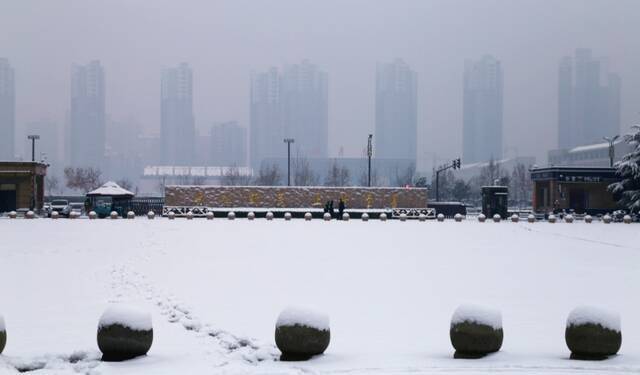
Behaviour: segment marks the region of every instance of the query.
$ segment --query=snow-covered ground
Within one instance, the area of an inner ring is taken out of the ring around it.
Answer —
[[[310,374],[340,373],[370,374],[445,373],[463,374],[489,372],[563,374],[581,372],[587,374],[640,373],[640,226],[619,224],[476,222],[361,221],[335,222],[292,220],[175,220],[138,218],[134,220],[0,220],[0,313],[6,321],[7,345],[0,359],[0,373],[17,373],[17,369],[37,369],[34,374]],[[135,305],[153,313],[154,343],[147,357],[121,363],[100,363],[96,339],[98,320],[111,301]],[[620,314],[623,342],[619,356],[600,362],[571,361],[563,338],[569,311],[581,305],[598,306]],[[331,343],[325,355],[306,362],[278,362],[273,336],[279,312],[289,305],[307,307],[330,314]],[[468,303],[491,307],[501,312],[505,343],[499,353],[477,360],[454,360],[448,333],[452,315],[459,305]]]

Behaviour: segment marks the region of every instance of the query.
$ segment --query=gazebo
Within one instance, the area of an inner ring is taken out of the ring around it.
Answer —
[[[121,187],[116,183],[112,181],[108,181],[100,187],[86,194],[89,204],[93,210],[97,213],[99,217],[105,217],[109,215],[111,211],[116,211],[121,216],[125,215],[127,210],[134,195],[135,194]]]

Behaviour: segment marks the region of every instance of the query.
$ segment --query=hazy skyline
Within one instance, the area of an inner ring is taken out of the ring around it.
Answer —
[[[591,48],[595,57],[605,57],[610,69],[622,77],[622,132],[640,119],[640,44],[635,36],[640,2],[634,0],[600,1],[564,0],[560,2],[538,1],[441,0],[391,1],[325,1],[285,0],[269,2],[249,1],[143,1],[29,0],[5,2],[0,8],[0,57],[6,57],[16,72],[16,134],[22,134],[25,124],[45,118],[64,124],[69,105],[71,64],[99,59],[106,73],[106,112],[114,119],[134,117],[146,133],[160,134],[160,79],[162,69],[187,61],[193,70],[195,124],[199,132],[206,132],[214,122],[236,120],[248,130],[250,71],[261,71],[309,59],[329,74],[329,154],[336,157],[343,146],[345,156],[360,156],[375,125],[375,64],[402,58],[418,73],[418,167],[429,167],[435,153],[444,160],[459,156],[462,150],[462,85],[465,59],[477,59],[488,53],[501,61],[504,72],[504,155],[533,155],[545,163],[547,150],[557,146],[557,87],[558,65],[563,56],[572,55],[576,48]]]

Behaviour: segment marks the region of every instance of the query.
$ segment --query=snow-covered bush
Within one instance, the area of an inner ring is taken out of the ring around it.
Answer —
[[[621,160],[614,165],[617,170],[616,174],[620,177],[620,181],[609,185],[609,190],[615,195],[620,197],[619,202],[621,205],[627,208],[632,212],[636,212],[640,211],[640,125],[635,125],[631,127],[632,133],[625,135],[624,140],[634,148],[631,152],[623,156]]]
[[[379,219],[382,221],[386,221],[388,218],[387,214],[383,212],[383,214],[382,212],[379,216]]]
[[[564,219],[566,223],[572,223],[574,222],[574,218],[573,215],[569,215],[571,214],[567,215],[566,215]]]
[[[446,219],[445,218],[444,214],[440,213],[436,216],[438,222],[442,222]]]
[[[485,222],[486,220],[486,215],[485,215],[481,213],[482,214],[478,215],[478,221],[481,222]]]
[[[186,216],[187,220],[192,220],[194,216],[193,212],[189,211],[190,212],[187,212]]]
[[[369,220],[370,217],[368,213],[364,212],[366,213],[363,213],[361,217],[362,221],[366,221],[365,222]]]
[[[310,212],[306,212],[304,216],[304,218],[307,222],[308,221],[312,220],[312,216],[313,217],[311,213]]]
[[[512,222],[516,223],[519,222],[519,215],[515,214],[513,214],[510,218]]]
[[[156,215],[154,211],[150,210],[149,212],[148,210],[147,217],[149,220],[153,220],[154,219]]]
[[[603,223],[608,224],[610,224],[612,221],[612,217],[610,215],[606,214],[605,214],[602,219]]]
[[[344,221],[349,221],[350,217],[350,215],[349,214],[345,212],[344,214],[343,212],[342,219]]]
[[[464,217],[462,214],[458,213],[454,215],[454,220],[457,222],[462,222],[462,221]]]
[[[132,211],[128,211],[127,214],[127,219],[135,219],[135,213]]]
[[[8,217],[11,219],[16,219],[17,215],[17,212],[15,211],[11,211],[8,213]]]
[[[500,222],[501,220],[501,216],[498,214],[494,214],[493,217],[493,221],[496,222]]]
[[[256,216],[254,212],[249,212],[247,215],[248,220],[254,220]]]
[[[25,217],[27,219],[34,219],[35,217],[35,213],[32,211],[30,210],[26,212]]]
[[[172,211],[170,211],[167,215],[168,219],[170,220],[174,220],[175,218],[175,213]]]
[[[592,223],[593,219],[591,215],[586,215],[584,218],[585,223]]]
[[[266,216],[267,221],[268,219],[269,221],[274,219],[274,215],[273,212],[269,212],[271,211],[267,212],[265,218]]]
[[[556,221],[557,220],[555,215],[551,214],[552,215],[549,215],[547,220],[548,220],[549,223],[555,223]]]
[[[235,212],[233,211],[229,211],[231,212],[228,212],[227,216],[228,220],[235,220],[236,216]]]
[[[324,221],[330,221],[331,219],[331,214],[327,212],[325,213],[324,213],[323,217]]]
[[[531,214],[530,213],[527,217],[527,221],[530,223],[535,223],[536,219],[535,215]]]
[[[407,214],[405,213],[401,213],[399,216],[399,220],[403,222],[407,220]]]
[[[290,221],[292,218],[292,214],[290,212],[286,212],[284,215],[284,219],[287,221]]]
[[[88,217],[89,215],[89,219],[97,219],[98,216],[96,212],[94,211],[90,211]]]
[[[2,353],[5,347],[6,343],[6,337],[7,339],[5,324],[4,319],[2,315],[0,315],[0,354]]]
[[[210,211],[209,210],[206,214],[206,219],[209,220],[213,220],[214,218],[214,213]]]
[[[110,216],[111,219],[118,219],[119,216],[117,212],[115,211],[111,211]]]
[[[421,213],[422,214],[419,214],[418,218],[420,222],[422,222],[426,221],[427,217],[425,214]]]
[[[599,360],[615,354],[619,351],[622,341],[620,319],[619,314],[598,308],[583,306],[572,310],[567,320],[565,335],[566,344],[571,351],[571,358],[576,359]]]
[[[330,342],[330,337],[329,318],[326,314],[306,309],[298,308],[287,308],[281,312],[276,323],[275,340],[277,346],[282,353],[281,360],[305,360],[317,355],[324,353]]]
[[[98,326],[98,344],[99,348],[103,354],[103,361],[121,361],[145,355],[151,347],[153,340],[153,332],[151,314],[129,306],[119,305],[111,305],[105,310],[100,319]]]
[[[450,329],[450,336],[451,342],[456,351],[453,358],[478,358],[497,351],[501,348],[503,340],[502,317],[499,311],[484,307],[469,305],[462,305],[456,309],[452,317]]]
[[[51,218],[54,219],[58,219],[60,216],[58,212],[57,211],[53,211],[52,213],[51,211]]]
[[[632,219],[630,215],[624,215],[623,220],[624,223],[626,224],[630,224],[632,221]]]

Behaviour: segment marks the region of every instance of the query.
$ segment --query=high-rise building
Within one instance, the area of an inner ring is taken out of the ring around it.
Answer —
[[[193,164],[194,160],[195,138],[195,121],[193,111],[193,90],[192,71],[187,63],[182,63],[177,67],[163,70],[161,84],[161,160],[163,164],[188,166]]]
[[[567,149],[583,145],[601,142],[603,136],[610,136],[618,134],[620,130],[620,104],[621,80],[617,74],[603,72],[604,64],[599,60],[593,58],[591,50],[587,49],[576,49],[574,58],[566,57],[561,60],[558,77],[558,144],[560,149]]]
[[[104,70],[99,61],[95,60],[86,65],[73,65],[71,75],[70,139],[70,162],[73,166],[84,167],[102,167],[104,162],[105,148],[105,125],[106,121],[105,110],[105,83]]]
[[[15,160],[15,84],[14,71],[7,58],[0,58],[0,160]]]
[[[391,63],[385,64],[378,64],[376,82],[375,145],[375,157],[379,159],[399,159],[416,161],[417,153],[417,75],[404,61],[398,59]]]
[[[209,165],[216,166],[233,166],[244,167],[247,163],[247,133],[246,129],[240,126],[235,121],[231,121],[214,125],[211,130],[211,144]]]
[[[477,61],[466,61],[463,83],[463,159],[465,163],[476,163],[502,159],[503,125],[503,75],[500,61],[488,55]]]
[[[251,165],[258,168],[264,159],[283,157],[286,153],[286,147],[283,142],[284,138],[294,138],[293,148],[301,156],[312,158],[326,158],[328,154],[328,81],[327,74],[309,61],[303,60],[300,64],[288,65],[280,71],[276,68],[272,68],[266,72],[251,74],[251,110],[250,141]]]

